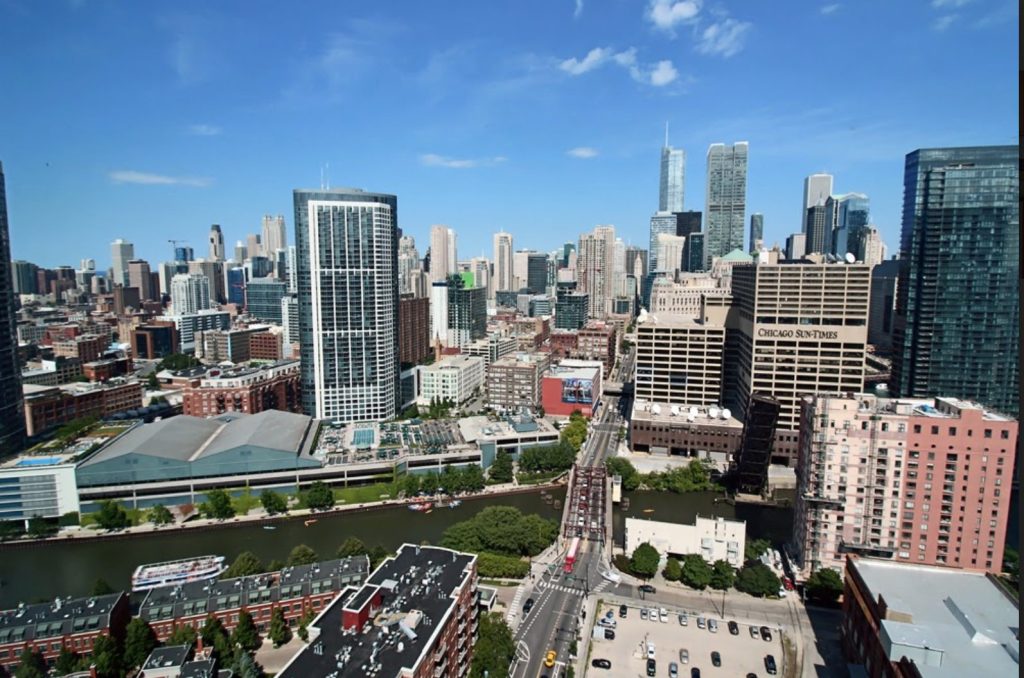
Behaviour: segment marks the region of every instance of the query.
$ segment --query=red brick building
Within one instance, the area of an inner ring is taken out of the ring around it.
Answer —
[[[567,417],[578,410],[587,418],[591,417],[599,402],[602,391],[602,365],[596,361],[564,360],[557,366],[553,367],[544,375],[541,385],[541,403],[546,415],[562,416]]]
[[[429,357],[431,351],[430,340],[430,301],[427,297],[415,298],[410,295],[403,295],[399,302],[399,363],[415,365],[420,363]]]
[[[70,339],[52,341],[54,356],[60,356],[79,359],[84,363],[97,360],[106,350],[109,345],[109,338],[99,335],[89,334],[74,337]]]
[[[258,332],[250,335],[249,340],[250,360],[258,360],[279,361],[283,359],[283,334],[279,332],[264,331],[266,332]]]
[[[604,366],[604,376],[608,376],[613,368],[617,354],[616,333],[614,325],[600,321],[591,321],[578,331],[577,347],[575,357],[586,360],[597,360],[602,362]]]
[[[137,359],[159,359],[175,353],[179,352],[179,338],[178,331],[173,321],[151,321],[133,328],[130,334],[130,338],[133,356]]]
[[[255,367],[241,367],[227,370],[211,369],[199,381],[192,380],[183,390],[183,413],[190,416],[203,417],[215,416],[227,412],[243,412],[249,414],[274,409],[298,413],[302,413],[300,363],[296,359]]]
[[[578,336],[577,331],[557,330],[551,332],[549,339],[549,346],[553,359],[561,359],[571,357],[575,354],[578,344]]]
[[[114,414],[142,407],[143,387],[141,382],[120,379],[106,383],[77,383],[54,387],[25,386],[25,416],[28,435],[32,436],[80,418],[89,417],[101,418]]]
[[[91,362],[82,365],[82,374],[91,381],[107,381],[115,377],[131,375],[133,368],[133,363],[130,357],[121,355],[121,357],[106,358]]]

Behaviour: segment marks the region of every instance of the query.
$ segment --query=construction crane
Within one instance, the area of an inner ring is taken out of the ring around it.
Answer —
[[[177,255],[177,248],[179,244],[185,244],[189,241],[172,239],[169,239],[166,241],[172,244],[172,255]]]

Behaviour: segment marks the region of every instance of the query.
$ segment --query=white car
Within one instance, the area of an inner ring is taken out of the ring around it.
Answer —
[[[668,614],[666,608],[659,608],[659,618],[662,623],[668,623]]]
[[[678,615],[678,619],[680,626],[688,626],[688,615],[685,613],[681,613]]]
[[[655,659],[655,646],[653,642],[647,642],[647,659]]]
[[[650,608],[649,613],[648,612],[649,618],[653,621],[658,621],[659,617],[658,608]]]

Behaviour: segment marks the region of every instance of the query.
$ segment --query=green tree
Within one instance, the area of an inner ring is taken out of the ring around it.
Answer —
[[[110,584],[104,578],[98,578],[94,583],[91,594],[93,596],[100,596],[112,594],[116,592]]]
[[[617,475],[622,478],[622,489],[625,491],[634,491],[639,487],[641,480],[640,474],[630,461],[624,458],[616,457],[611,457],[606,462],[607,473],[612,476]]]
[[[463,490],[463,486],[461,470],[447,464],[442,471],[439,480],[440,487],[447,493],[451,495],[457,494]]]
[[[286,567],[286,563],[278,558],[274,558],[267,564],[266,569],[267,572],[278,572]]]
[[[711,569],[711,577],[709,583],[710,587],[717,590],[727,590],[733,586],[736,578],[736,573],[732,565],[725,560],[719,559],[714,562]]]
[[[306,565],[316,563],[319,559],[317,553],[311,548],[303,543],[294,547],[287,558],[287,566]]]
[[[244,551],[238,555],[234,561],[222,575],[222,579],[226,579],[260,574],[266,571],[262,562],[256,555],[249,551]]]
[[[68,512],[61,515],[58,520],[58,525],[61,527],[80,526],[80,515],[76,510],[71,512]]]
[[[747,562],[757,561],[763,553],[765,553],[771,546],[770,542],[764,539],[755,539],[746,542],[744,556],[744,561]]]
[[[345,558],[362,555],[368,555],[369,551],[365,543],[355,537],[349,537],[337,548],[336,555],[337,558]]]
[[[335,502],[334,494],[330,487],[320,480],[312,483],[306,494],[305,503],[307,507],[313,510],[324,510],[332,508]]]
[[[167,370],[176,371],[185,369],[196,366],[201,362],[193,356],[179,353],[166,356],[157,364],[157,371]]]
[[[20,662],[16,668],[14,674],[15,678],[43,678],[47,677],[46,661],[41,653],[30,648],[26,647],[22,652],[20,658]]]
[[[47,519],[40,516],[33,516],[29,521],[27,534],[35,538],[40,538],[50,536],[57,532],[58,527]]]
[[[529,563],[517,557],[504,556],[481,551],[478,555],[477,566],[480,577],[496,578],[521,579],[529,573]]]
[[[234,660],[231,665],[232,672],[240,678],[261,678],[265,675],[263,669],[255,660],[252,654],[240,648],[235,651]]]
[[[206,501],[200,505],[200,510],[209,518],[221,520],[230,518],[235,515],[235,511],[231,503],[231,497],[227,492],[221,489],[215,489],[207,492],[206,497]]]
[[[227,631],[220,620],[220,619],[211,613],[207,617],[199,633],[205,647],[212,647],[219,657],[231,657],[233,653],[231,641]]]
[[[124,663],[127,668],[133,668],[140,667],[153,649],[157,644],[156,635],[148,623],[140,617],[135,617],[128,623],[125,631],[124,650]]]
[[[401,490],[405,495],[407,497],[412,497],[418,494],[420,490],[420,480],[418,475],[411,473],[406,473],[401,480]]]
[[[648,542],[644,542],[636,547],[631,556],[630,566],[633,573],[639,577],[648,578],[652,577],[657,573],[657,569],[660,562],[660,556],[657,550]]]
[[[468,492],[477,492],[483,489],[486,485],[486,481],[484,477],[482,468],[474,463],[465,467],[462,471],[462,475],[463,489]]]
[[[189,624],[175,625],[171,633],[166,640],[166,645],[195,645],[198,635],[194,627]]]
[[[111,500],[104,500],[100,502],[100,508],[96,515],[96,524],[103,529],[109,530],[125,528],[130,525],[130,520],[124,508],[118,502]]]
[[[297,634],[303,642],[308,642],[308,626],[316,616],[315,611],[311,608],[306,608],[303,612],[302,616],[299,619]]]
[[[269,490],[265,490],[261,493],[260,500],[264,509],[268,514],[272,515],[284,513],[288,512],[287,501],[284,496],[276,492]]]
[[[668,581],[674,582],[680,580],[682,568],[680,561],[674,558],[669,558],[663,571],[663,577]]]
[[[737,590],[747,593],[756,597],[763,597],[777,595],[780,583],[778,578],[770,568],[759,562],[746,565],[740,571],[736,579],[735,586]]]
[[[506,450],[499,450],[489,470],[489,476],[492,481],[499,483],[507,483],[513,481],[514,465],[512,457]]]
[[[428,473],[421,478],[421,490],[429,495],[433,495],[437,493],[439,485],[437,473]]]
[[[150,510],[149,519],[156,525],[164,525],[173,522],[173,516],[169,509],[161,504],[157,504]]]
[[[260,647],[262,643],[261,638],[257,630],[251,614],[243,608],[240,612],[238,622],[231,636],[232,645],[239,647],[247,651],[254,651]]]
[[[292,634],[283,614],[283,608],[279,607],[275,607],[271,614],[268,637],[273,643],[273,647],[277,648],[291,640]]]
[[[805,586],[806,593],[814,600],[824,603],[835,603],[843,592],[844,584],[842,578],[835,570],[828,568],[820,568],[812,573],[808,579]]]
[[[479,636],[474,648],[470,674],[471,678],[484,678],[485,674],[493,677],[505,675],[514,656],[515,650],[515,644],[511,630],[500,614],[494,612],[480,615],[479,628]]]
[[[66,645],[63,645],[54,666],[54,670],[58,676],[62,676],[82,670],[83,666],[86,662],[79,654]]]
[[[118,642],[111,636],[104,634],[97,637],[92,647],[92,662],[96,667],[97,673],[100,678],[119,678],[123,671],[122,653]]]
[[[159,380],[156,375],[156,372],[151,372],[147,378],[147,389],[151,391],[161,390],[161,385]]]
[[[380,544],[378,544],[371,548],[369,555],[371,566],[371,571],[377,567],[382,562],[392,554]]]
[[[712,573],[711,567],[708,564],[700,555],[694,554],[688,554],[683,557],[680,581],[690,587],[700,590],[707,588],[711,581]]]

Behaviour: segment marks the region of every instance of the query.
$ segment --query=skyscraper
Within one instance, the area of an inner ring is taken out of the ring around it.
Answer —
[[[456,234],[454,230],[444,225],[434,225],[431,229],[431,243],[430,248],[431,256],[430,275],[432,281],[445,281],[448,276],[457,272],[457,257]]]
[[[897,291],[897,316],[894,332],[893,386],[898,395],[910,397],[950,396],[972,400],[1015,416],[1019,415],[1019,250],[1020,230],[1018,146],[919,149],[906,156],[900,257],[901,267]]]
[[[398,263],[398,278],[400,295],[412,292],[410,285],[411,284],[410,275],[411,271],[418,269],[421,264],[418,251],[416,247],[414,238],[411,236],[402,236],[399,240]]]
[[[753,213],[750,218],[750,225],[749,248],[752,252],[756,246],[758,241],[763,241],[763,214],[759,213]]]
[[[832,225],[831,253],[841,258],[847,253],[852,253],[857,260],[864,260],[864,244],[869,220],[870,202],[867,195],[860,193],[849,193],[833,196],[826,201],[826,206]]]
[[[833,187],[833,179],[832,175],[823,173],[809,175],[804,181],[803,201],[801,211],[802,226],[801,232],[806,234],[808,226],[807,217],[807,210],[817,204],[819,200],[823,201],[827,199],[832,195]]]
[[[26,430],[21,379],[21,366],[19,361],[11,263],[9,231],[3,167],[0,162],[0,455],[18,452],[24,445]]]
[[[685,151],[680,148],[674,148],[668,145],[668,131],[666,126],[666,141],[661,153],[659,203],[658,212],[682,212],[684,208]]]
[[[878,265],[886,260],[886,247],[877,228],[873,225],[868,225],[865,230],[862,245],[862,253],[858,256],[863,262],[869,265]]]
[[[177,315],[185,315],[194,314],[199,311],[211,308],[211,297],[210,280],[206,275],[185,273],[173,275],[170,282],[170,293],[173,312]]]
[[[279,214],[275,218],[268,214],[263,216],[262,223],[262,242],[264,251],[268,257],[273,258],[277,250],[287,248],[287,236],[284,216]]]
[[[677,235],[677,215],[670,212],[663,212],[659,211],[650,218],[649,241],[649,270],[651,274],[664,270],[658,258],[658,238],[661,234],[674,236]]]
[[[822,254],[831,253],[831,240],[832,232],[831,221],[828,217],[830,211],[826,206],[826,201],[820,199],[817,204],[808,208],[805,221],[806,225],[806,253],[815,253]]]
[[[595,318],[604,318],[609,311],[613,286],[613,258],[615,238],[615,230],[613,226],[597,226],[592,233],[581,234],[579,242],[577,269],[578,290],[588,296],[590,317]]]
[[[494,283],[493,287],[495,291],[513,291],[513,236],[503,231],[494,234],[493,238],[494,258]]]
[[[117,239],[111,243],[111,266],[114,284],[119,284],[125,286],[129,286],[128,271],[128,262],[134,259],[134,245],[122,239]],[[41,294],[46,293],[46,290],[39,290]]]
[[[213,224],[210,229],[209,238],[209,258],[213,261],[224,261],[225,256],[224,239],[220,226],[217,224]]]
[[[150,267],[147,261],[140,259],[133,259],[128,262],[128,286],[138,289],[140,300],[149,300],[156,299],[158,295],[152,284],[151,272]]]
[[[398,346],[397,227],[397,199],[396,195],[365,192],[359,189],[294,190],[303,410],[314,417],[345,423],[356,421],[382,421],[396,414],[400,399]]]
[[[735,249],[743,249],[745,219],[748,142],[738,142],[730,146],[719,143],[711,144],[707,154],[707,181],[705,206],[706,218],[704,253],[705,268],[709,270],[713,258],[722,256]]]

